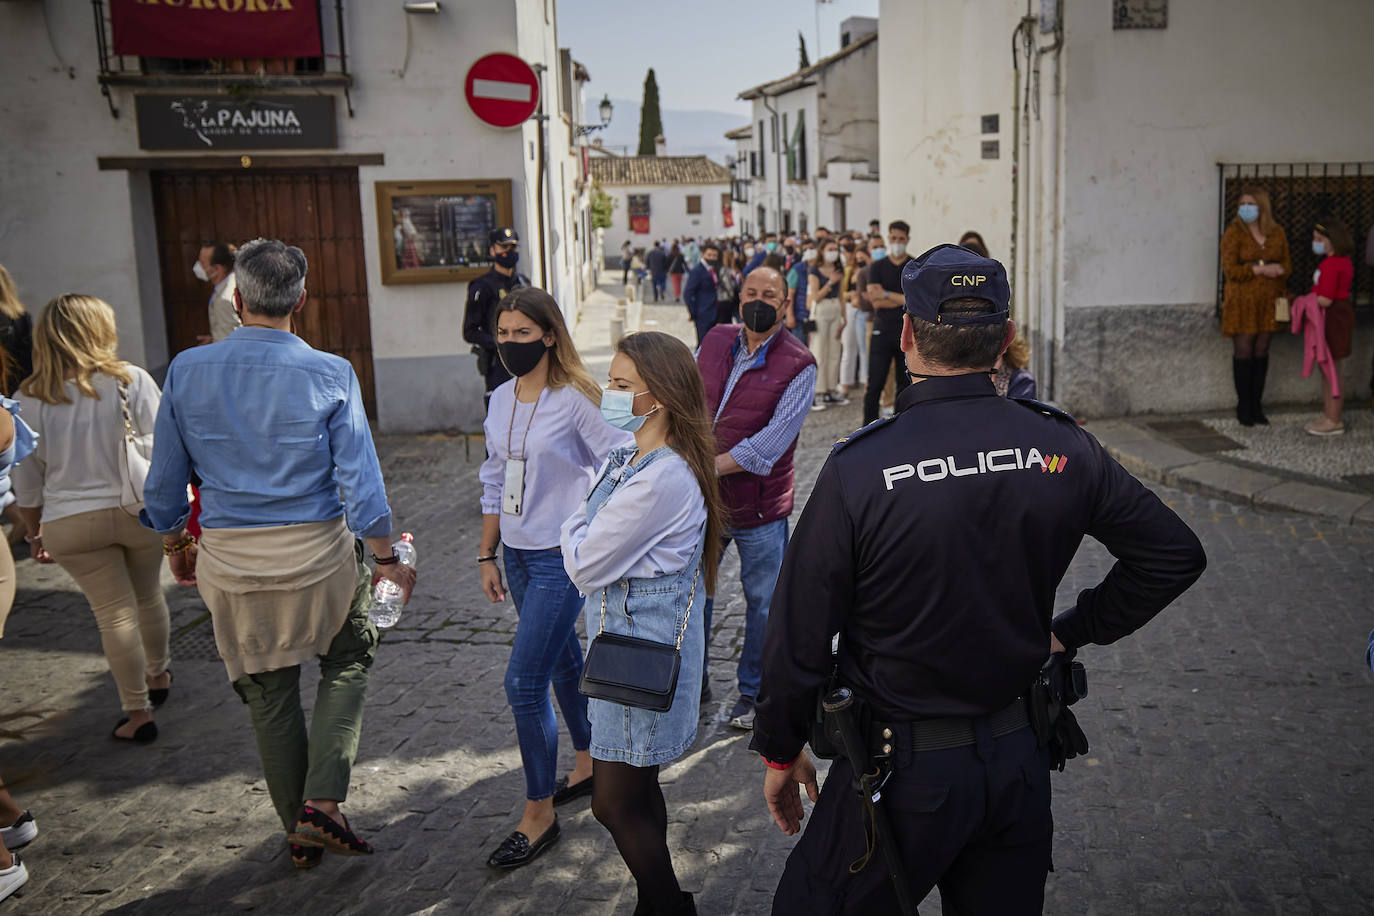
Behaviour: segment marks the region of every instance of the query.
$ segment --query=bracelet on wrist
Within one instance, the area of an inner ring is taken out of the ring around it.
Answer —
[[[494,553],[486,556],[479,556],[475,559],[477,563],[492,562],[496,562],[498,558],[496,554]]]
[[[380,558],[373,554],[372,557],[374,564],[378,566],[385,566],[394,565],[400,562],[399,555],[393,553],[393,555],[385,558]]]
[[[762,758],[768,768],[778,770],[787,770],[791,768],[796,761],[797,757],[790,762],[785,764],[776,762],[766,757]]]
[[[162,546],[164,556],[169,556],[186,551],[197,541],[192,536],[187,535],[170,545],[165,543]]]

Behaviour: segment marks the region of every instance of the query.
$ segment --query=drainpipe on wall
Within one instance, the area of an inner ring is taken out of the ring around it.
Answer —
[[[1044,347],[1043,369],[1045,396],[1051,398],[1057,395],[1056,363],[1057,349],[1064,339],[1063,274],[1063,181],[1065,128],[1062,103],[1063,0],[1058,0],[1054,43],[1037,50],[1038,57],[1051,56],[1050,96],[1041,130],[1042,214],[1041,226],[1049,235],[1048,245],[1039,246],[1043,256],[1050,256],[1050,268],[1041,275],[1043,325],[1049,332]]]
[[[782,139],[779,133],[778,111],[770,105],[768,96],[764,93],[761,97],[764,107],[770,112],[772,134],[775,139],[775,175],[777,187],[777,202],[774,222],[775,226],[775,232],[781,234],[782,191],[781,145],[778,141]]]

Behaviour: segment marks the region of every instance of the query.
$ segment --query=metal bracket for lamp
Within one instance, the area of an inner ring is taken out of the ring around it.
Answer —
[[[598,111],[601,121],[599,125],[576,126],[575,131],[577,136],[585,136],[609,126],[613,112],[613,105],[609,99],[608,95],[604,95],[598,107]]]

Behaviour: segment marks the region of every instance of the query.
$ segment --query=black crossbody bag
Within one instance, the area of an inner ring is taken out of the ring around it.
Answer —
[[[630,636],[604,632],[607,592],[603,587],[600,630],[588,648],[578,690],[587,697],[661,713],[671,709],[681,666],[680,648],[686,632],[700,571],[699,565],[694,575],[682,628],[674,645]]]

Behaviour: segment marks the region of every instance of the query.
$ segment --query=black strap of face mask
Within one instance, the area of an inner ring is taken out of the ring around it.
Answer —
[[[991,375],[996,374],[997,369],[981,370],[972,370],[968,372],[960,373],[935,375],[915,373],[908,368],[904,370],[910,381],[915,381],[919,379],[948,378],[979,374],[987,374]]]

